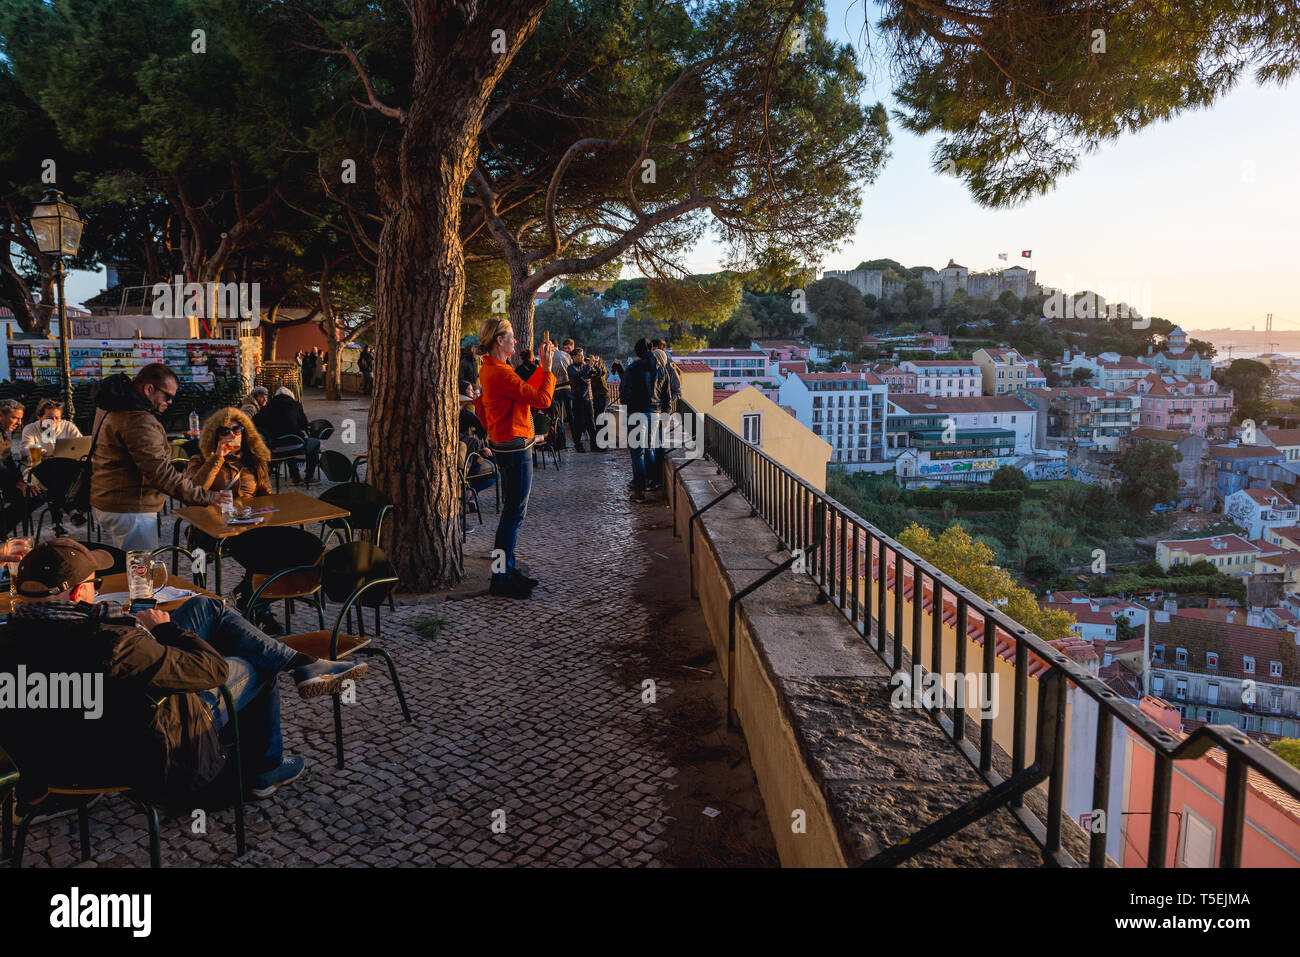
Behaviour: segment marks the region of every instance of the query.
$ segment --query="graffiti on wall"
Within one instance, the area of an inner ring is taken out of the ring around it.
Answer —
[[[923,475],[941,473],[953,473],[987,471],[995,471],[998,466],[997,460],[989,459],[990,460],[945,462],[923,465],[919,466],[919,473]]]

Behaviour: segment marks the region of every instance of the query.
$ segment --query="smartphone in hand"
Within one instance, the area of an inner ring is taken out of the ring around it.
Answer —
[[[154,598],[135,598],[130,601],[129,611],[132,615],[143,610],[156,608],[158,601]]]

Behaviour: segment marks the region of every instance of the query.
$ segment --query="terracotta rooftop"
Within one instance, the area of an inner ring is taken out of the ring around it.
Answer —
[[[674,364],[679,372],[696,373],[707,373],[712,374],[713,370],[706,363],[694,361],[676,362],[675,360]]]
[[[1118,661],[1114,661],[1109,665],[1099,668],[1098,676],[1110,689],[1123,698],[1131,700],[1138,700],[1141,696],[1141,692],[1134,675]]]
[[[1211,457],[1238,459],[1272,457],[1281,457],[1283,453],[1275,447],[1247,445],[1229,446],[1209,446],[1208,453]]]
[[[1264,428],[1263,432],[1275,446],[1282,447],[1291,447],[1300,446],[1300,429],[1276,429]]]
[[[1238,490],[1260,505],[1271,505],[1285,508],[1294,507],[1294,503],[1284,495],[1271,487],[1266,489],[1246,489]]]
[[[1157,543],[1178,550],[1182,550],[1194,555],[1213,555],[1234,554],[1247,551],[1258,550],[1258,546],[1243,538],[1234,534],[1213,537],[1183,540],[1163,540]],[[1225,547],[1215,547],[1214,542],[1222,542]]]
[[[796,373],[799,379],[805,382],[832,381],[847,381],[860,382],[863,386],[885,384],[872,372],[853,372],[849,373]]]
[[[1267,683],[1300,686],[1300,668],[1286,646],[1294,646],[1294,638],[1289,631],[1201,620],[1175,614],[1168,623],[1153,622],[1151,641],[1153,652],[1157,645],[1164,645],[1164,657],[1157,665],[1163,669],[1230,678],[1248,678]],[[1281,661],[1282,677],[1270,677],[1270,661]],[[1207,664],[1206,652],[1218,653],[1218,667],[1210,668]],[[1186,650],[1189,658],[1185,664],[1177,664],[1176,651],[1179,647]],[[1252,673],[1245,672],[1244,658],[1248,656],[1254,659],[1255,667]]]
[[[917,394],[890,395],[890,401],[906,412],[912,414],[973,413],[997,412],[1022,413],[1033,413],[1033,408],[1021,400],[1008,396],[981,396],[948,398]]]

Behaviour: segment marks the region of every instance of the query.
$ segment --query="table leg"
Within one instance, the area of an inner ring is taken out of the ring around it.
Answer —
[[[223,539],[217,539],[216,550],[216,569],[215,576],[216,588],[215,590],[217,595],[224,597],[224,592],[222,584],[222,561]]]

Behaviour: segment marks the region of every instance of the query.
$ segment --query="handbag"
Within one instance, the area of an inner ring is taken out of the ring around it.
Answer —
[[[99,433],[106,421],[108,413],[106,412],[93,434],[90,449],[80,461],[78,471],[69,485],[65,498],[68,513],[74,523],[78,526],[85,523],[87,517],[90,513],[91,477],[93,458]]]

